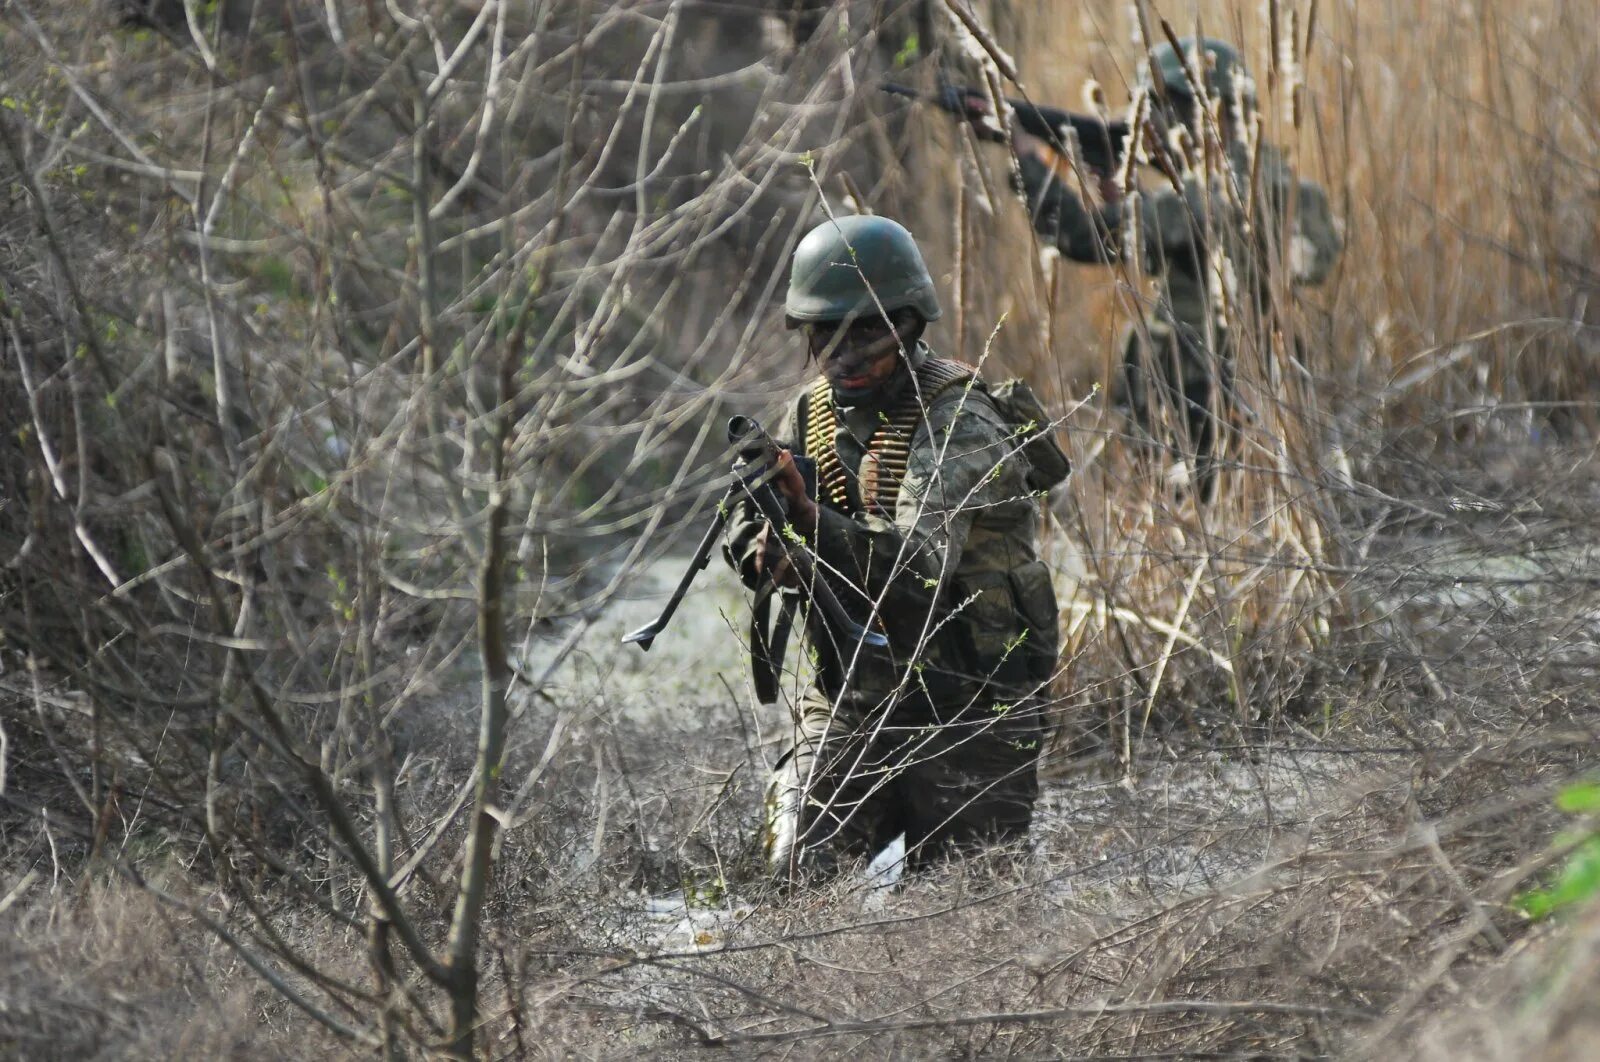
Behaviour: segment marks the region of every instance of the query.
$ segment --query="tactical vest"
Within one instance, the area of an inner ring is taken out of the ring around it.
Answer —
[[[835,445],[838,418],[827,376],[820,377],[810,392],[801,413],[801,431],[805,453],[817,462],[818,498],[846,515],[864,512],[891,518],[898,492],[907,473],[912,439],[928,408],[945,389],[975,379],[975,368],[958,361],[929,357],[916,372],[916,387],[907,387],[894,405],[881,416],[854,477],[846,470]]]
[[[1019,457],[1029,463],[1028,487],[1044,492],[1066,477],[1070,467],[1037,400],[1022,381],[1008,381],[991,389],[979,379],[972,365],[930,356],[917,371],[916,382],[882,416],[866,446],[857,474],[851,477],[836,448],[838,416],[827,377],[820,378],[801,402],[797,427],[806,454],[816,461],[818,500],[847,515],[870,513],[892,521],[899,492],[907,473],[913,436],[937,397],[953,386],[981,387],[1002,417],[1014,425]],[[1036,560],[1007,575],[1004,587],[983,588],[1005,593],[1009,611],[1019,622],[1017,629],[1005,631],[1000,644],[979,644],[966,621],[941,625],[967,675],[984,675],[1000,686],[1037,693],[1047,688],[1056,665],[1059,642],[1057,609],[1048,568]],[[966,600],[977,588],[956,584],[953,599]],[[1029,635],[1016,652],[1017,632],[1025,628]],[[923,685],[936,680],[923,676]]]

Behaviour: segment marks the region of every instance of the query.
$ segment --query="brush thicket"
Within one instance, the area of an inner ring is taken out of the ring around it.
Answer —
[[[1600,240],[1590,194],[1600,159],[1600,93],[1591,80],[1555,83],[1547,71],[1593,69],[1600,49],[1574,4],[1475,4],[1473,15],[1442,5],[1134,4],[1112,11],[1069,12],[1001,1],[987,5],[1035,101],[1077,101],[1086,77],[1116,105],[1133,94],[1140,39],[1203,33],[1237,41],[1254,77],[1259,106],[1245,133],[1279,147],[1296,173],[1323,185],[1344,228],[1345,250],[1332,275],[1318,288],[1294,288],[1278,262],[1266,313],[1219,307],[1236,349],[1234,425],[1214,503],[1205,506],[1168,474],[1183,454],[1152,463],[1133,445],[1131,425],[1105,398],[1152,282],[1129,268],[1070,264],[1041,249],[1020,204],[1004,193],[1007,160],[958,133],[924,133],[914,181],[962,183],[965,206],[979,187],[1000,195],[923,225],[936,235],[958,228],[962,331],[952,345],[971,356],[1003,319],[990,356],[995,366],[1023,372],[1073,411],[1067,423],[1078,472],[1054,504],[1066,644],[1060,689],[1072,732],[1112,725],[1109,743],[1126,757],[1151,722],[1200,727],[1274,720],[1287,708],[1321,724],[1328,702],[1317,677],[1360,658],[1373,602],[1347,587],[1346,562],[1359,555],[1374,480],[1390,474],[1385,441],[1401,434],[1419,456],[1476,438],[1516,443],[1542,431],[1592,424],[1587,365],[1595,354],[1593,252]],[[1202,169],[1217,156],[1215,144],[1189,143],[1187,154]],[[1182,426],[1171,409],[1155,419]],[[1147,169],[1146,189],[1164,181]]]

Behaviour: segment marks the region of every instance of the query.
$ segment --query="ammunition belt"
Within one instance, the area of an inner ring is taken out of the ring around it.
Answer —
[[[884,414],[869,441],[854,482],[840,459],[835,442],[838,419],[827,377],[820,377],[809,394],[804,419],[804,451],[816,460],[819,500],[844,513],[868,512],[879,516],[891,516],[898,492],[908,471],[911,443],[915,432],[935,398],[949,387],[976,376],[974,367],[947,359],[928,358],[917,372],[916,387],[907,387],[904,395]]]

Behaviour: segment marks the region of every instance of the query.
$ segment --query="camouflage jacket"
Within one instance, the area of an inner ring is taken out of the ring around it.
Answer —
[[[1204,335],[1209,311],[1215,311],[1212,287],[1219,279],[1240,308],[1244,299],[1254,299],[1256,312],[1263,310],[1273,263],[1281,263],[1296,284],[1318,284],[1326,277],[1343,247],[1325,192],[1316,183],[1296,178],[1277,148],[1262,144],[1257,175],[1256,217],[1270,220],[1245,228],[1242,209],[1249,205],[1252,161],[1244,143],[1230,145],[1228,171],[1207,181],[1193,175],[1184,178],[1182,194],[1168,184],[1142,192],[1125,203],[1090,208],[1065,188],[1046,164],[1030,156],[1022,161],[1021,172],[1036,229],[1052,239],[1063,255],[1078,262],[1108,262],[1119,258],[1131,233],[1140,245],[1142,268],[1163,281],[1152,314],[1154,322],[1182,325]],[[1286,214],[1293,227],[1284,234]]]
[[[889,638],[887,649],[839,647],[813,616],[806,631],[818,688],[831,699],[846,696],[865,709],[923,690],[935,705],[962,703],[980,695],[1000,699],[1039,688],[1055,664],[1056,614],[1049,574],[1038,555],[1039,500],[1025,485],[1026,461],[1017,456],[1012,428],[981,388],[956,383],[934,396],[911,437],[906,472],[893,498],[876,511],[848,511],[819,498],[817,527],[810,545],[845,606],[861,622],[871,617]],[[858,478],[869,441],[884,418],[880,408],[838,408],[833,444],[848,476]],[[724,555],[750,586],[755,584],[753,563],[761,520],[742,510],[730,518]],[[776,437],[795,441],[795,452],[804,452],[804,422],[814,395],[809,388],[790,403]],[[915,367],[931,356],[924,346],[912,355]],[[901,368],[900,388],[910,390],[911,373]]]

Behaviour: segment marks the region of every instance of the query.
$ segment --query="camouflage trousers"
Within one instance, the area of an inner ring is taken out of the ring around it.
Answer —
[[[1193,459],[1202,497],[1211,496],[1218,458],[1226,440],[1232,385],[1232,346],[1226,333],[1218,332],[1215,356],[1206,353],[1203,339],[1185,327],[1151,323],[1148,343],[1138,330],[1130,331],[1125,342],[1120,397],[1127,403],[1135,421],[1155,450]],[[1162,430],[1163,414],[1172,414],[1177,422]]]
[[[1016,705],[983,699],[960,709],[941,710],[923,698],[902,701],[890,709],[861,710],[846,699],[835,705],[815,689],[804,696],[798,710],[792,744],[776,768],[768,790],[766,852],[773,875],[789,881],[830,873],[841,859],[871,856],[904,832],[908,864],[913,867],[959,851],[1023,836],[1029,828],[1038,787],[1035,766],[1042,734],[1038,711],[1028,700]]]

